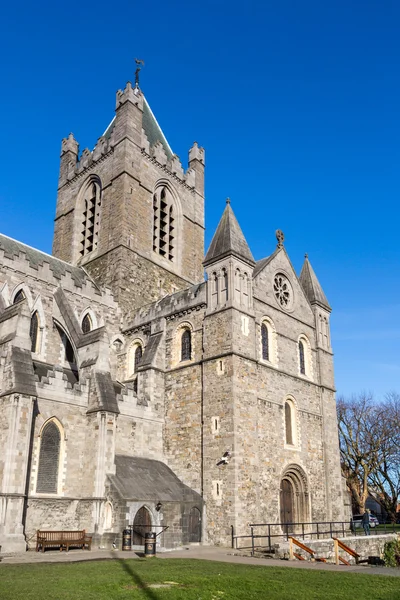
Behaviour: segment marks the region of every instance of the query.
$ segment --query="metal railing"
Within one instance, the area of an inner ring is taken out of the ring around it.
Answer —
[[[305,540],[329,538],[336,536],[347,537],[361,535],[365,535],[364,530],[360,527],[355,526],[353,522],[347,521],[311,522],[281,523],[248,523],[249,534],[243,535],[235,535],[234,526],[231,526],[231,544],[233,549],[251,549],[252,556],[256,549],[267,551],[273,551],[273,543],[277,543],[280,541],[288,541],[290,535]],[[400,531],[398,525],[391,523],[386,523],[370,529],[371,535],[378,534],[388,534],[396,531]],[[242,543],[250,545],[241,545]]]

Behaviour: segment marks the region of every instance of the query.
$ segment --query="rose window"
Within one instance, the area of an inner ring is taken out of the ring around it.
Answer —
[[[291,286],[288,280],[285,276],[281,274],[277,274],[274,279],[274,293],[277,301],[281,307],[286,309],[290,308],[292,301],[292,291]]]

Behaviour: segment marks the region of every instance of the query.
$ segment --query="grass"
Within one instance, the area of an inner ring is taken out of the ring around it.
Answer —
[[[1,600],[159,600],[250,600],[254,599],[283,600],[365,600],[400,600],[400,579],[393,577],[299,569],[222,563],[197,560],[152,558],[148,559],[127,559],[60,564],[12,565],[0,564],[0,596]]]

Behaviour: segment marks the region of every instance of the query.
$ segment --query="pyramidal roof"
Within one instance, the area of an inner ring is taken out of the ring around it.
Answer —
[[[256,264],[237,220],[230,205],[230,201],[227,199],[227,204],[216,231],[213,237],[209,248],[203,263],[206,266],[229,255],[233,255],[252,265]]]
[[[331,310],[329,303],[313,269],[306,254],[306,257],[302,269],[299,280],[302,287],[307,297],[311,304],[316,303],[321,305],[329,310]]]
[[[143,112],[142,125],[151,146],[155,144],[158,140],[162,144],[168,159],[172,158],[174,154],[158,122],[145,97],[143,95]],[[115,123],[115,117],[114,117],[105,131],[103,135],[106,139],[109,139],[113,130]]]

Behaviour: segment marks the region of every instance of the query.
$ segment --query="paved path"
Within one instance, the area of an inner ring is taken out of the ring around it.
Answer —
[[[228,548],[201,545],[185,547],[181,550],[167,551],[158,553],[158,558],[181,559],[185,558],[207,560],[239,564],[258,565],[268,567],[272,566],[277,567],[307,569],[360,573],[372,575],[400,576],[400,569],[392,569],[367,565],[338,566],[333,564],[296,561],[289,561],[266,558],[255,558],[243,555],[236,551]],[[9,564],[30,564],[78,562],[88,560],[122,560],[139,558],[135,552],[128,552],[104,550],[95,550],[90,551],[77,549],[66,552],[51,550],[44,553],[31,551],[11,556],[3,556],[0,567]]]

